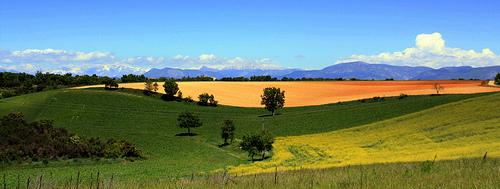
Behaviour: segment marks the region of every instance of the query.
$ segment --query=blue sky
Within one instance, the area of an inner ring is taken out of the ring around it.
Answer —
[[[500,14],[498,1],[310,1],[131,1],[20,1],[0,0],[0,68],[27,71],[39,69],[45,71],[91,67],[106,66],[126,66],[143,70],[167,67],[189,68],[203,66],[211,66],[219,68],[236,65],[251,65],[259,67],[277,67],[311,69],[320,69],[340,62],[361,61],[399,65],[440,67],[470,65],[474,67],[500,65]]]

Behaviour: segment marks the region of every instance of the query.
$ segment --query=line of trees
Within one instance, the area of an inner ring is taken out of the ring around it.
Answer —
[[[87,75],[76,75],[74,76],[70,73],[64,74],[64,75],[49,73],[43,73],[39,71],[34,75],[26,73],[22,73],[0,72],[0,91],[2,98],[3,98],[36,92],[40,92],[46,90],[58,89],[58,88],[78,86],[90,85],[105,84],[109,84],[108,86],[118,87],[114,79],[107,77],[100,77],[95,74],[91,76]]]

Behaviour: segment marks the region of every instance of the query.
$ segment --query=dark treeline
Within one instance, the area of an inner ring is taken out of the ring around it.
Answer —
[[[336,81],[357,80],[361,80],[354,78],[347,79],[339,78],[304,78],[306,77],[298,78],[292,78],[282,77],[280,80],[276,77],[272,77],[269,75],[264,76],[251,76],[250,78],[244,77],[223,77],[218,79],[211,77],[202,76],[192,77],[184,77],[174,80],[179,81]],[[128,75],[124,75],[121,79],[122,83],[131,82],[144,82],[148,79],[144,75],[136,75],[130,74]],[[173,78],[161,77],[159,78],[149,78],[152,82],[163,82]]]
[[[164,82],[173,78],[162,77],[158,78],[147,78],[143,75],[139,75],[129,74],[127,75],[123,75],[121,78],[121,82],[123,83],[142,82],[146,82],[146,80],[149,80],[153,82]],[[191,77],[187,76],[189,77],[185,77],[178,79],[174,79],[177,81],[214,81],[214,78],[210,77],[200,76],[195,77]]]
[[[360,79],[352,78],[348,79],[338,78],[304,78],[306,77],[299,78],[295,78],[281,77],[283,78],[279,79],[276,77],[272,77],[268,75],[264,76],[251,76],[250,78],[242,77],[233,77],[235,78],[229,77],[224,77],[216,81],[339,81],[354,80],[358,80]]]
[[[21,113],[14,113],[10,110],[9,114],[0,118],[0,162],[7,161],[27,160],[31,158],[32,162],[42,159],[89,157],[119,158],[124,157],[129,157],[146,158],[145,154],[132,143],[129,141],[119,140],[111,138],[105,141],[93,137],[89,138],[79,136],[74,133],[69,133],[65,128],[52,128],[54,121],[50,119],[43,119],[30,123],[24,120],[24,115]]]
[[[2,97],[4,98],[12,96],[37,92],[65,87],[92,85],[102,84],[109,83],[112,79],[108,77],[100,77],[95,74],[91,76],[87,75],[79,75],[73,76],[70,72],[64,75],[49,73],[43,73],[39,71],[34,75],[26,73],[22,73],[0,72],[0,86],[2,93]]]

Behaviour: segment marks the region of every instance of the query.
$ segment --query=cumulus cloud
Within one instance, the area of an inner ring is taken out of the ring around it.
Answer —
[[[421,34],[416,37],[415,42],[416,46],[400,51],[392,53],[382,53],[378,55],[353,55],[349,57],[342,57],[337,60],[337,63],[360,61],[371,63],[382,63],[396,65],[419,66],[426,66],[434,68],[457,66],[466,66],[479,67],[500,65],[500,57],[487,48],[482,50],[482,52],[476,52],[473,50],[465,50],[458,48],[445,47],[445,41],[440,33],[434,33],[432,34]]]
[[[140,56],[123,59],[118,58],[115,53],[107,52],[89,52],[91,53],[49,49],[42,50],[34,49],[29,49],[22,51],[12,51],[5,49],[0,49],[0,68],[16,70],[22,72],[34,73],[37,71],[59,73],[89,74],[85,72],[93,71],[101,73],[116,71],[133,71],[134,74],[141,74],[152,68],[162,68],[166,67],[179,68],[201,68],[202,66],[219,69],[226,69],[230,68],[237,69],[248,68],[271,69],[280,69],[280,67],[273,65],[273,60],[267,58],[257,59],[253,59],[237,57],[233,59],[226,57],[216,56],[212,54],[203,54],[197,57],[177,55],[172,57],[152,57]]]

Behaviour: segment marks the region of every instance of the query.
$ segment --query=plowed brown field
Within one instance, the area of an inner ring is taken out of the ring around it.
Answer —
[[[214,95],[219,104],[244,107],[262,107],[260,95],[263,93],[263,89],[267,87],[278,87],[285,91],[285,107],[292,107],[318,105],[369,98],[377,96],[383,97],[398,96],[402,93],[410,95],[435,94],[434,84],[437,83],[445,89],[439,92],[442,94],[464,94],[490,92],[495,92],[500,91],[499,87],[491,87],[481,86],[481,81],[458,81],[349,81],[317,82],[177,82],[184,97],[191,96],[194,100],[198,100],[199,94],[206,92]],[[118,85],[120,87],[140,89],[144,89],[144,83],[123,83]],[[163,83],[159,82],[160,87],[159,92],[164,92]],[[85,87],[103,87],[103,85],[87,86]]]

